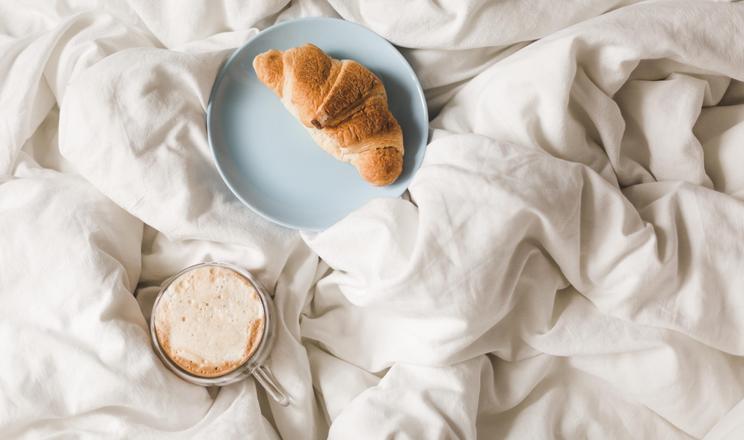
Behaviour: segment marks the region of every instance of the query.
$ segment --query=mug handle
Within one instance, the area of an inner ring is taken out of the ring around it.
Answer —
[[[254,369],[252,373],[257,382],[261,384],[264,389],[271,397],[274,400],[281,406],[285,407],[289,405],[289,398],[276,379],[269,368],[263,365],[259,365]]]

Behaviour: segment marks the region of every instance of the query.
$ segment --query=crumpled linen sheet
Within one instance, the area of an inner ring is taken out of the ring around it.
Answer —
[[[0,2],[0,438],[502,439],[597,438],[738,439],[744,434],[744,4],[711,2],[535,1],[297,1],[127,1]],[[375,200],[322,233],[302,234],[271,225],[240,204],[220,180],[207,145],[203,115],[217,70],[231,51],[274,22],[312,15],[336,16],[363,24],[400,46],[423,82],[433,120],[425,161],[410,187],[410,199]],[[208,260],[228,260],[249,268],[273,291],[282,318],[269,364],[294,401],[288,408],[276,406],[250,379],[214,392],[182,382],[163,367],[150,348],[146,321],[158,283],[182,267]]]

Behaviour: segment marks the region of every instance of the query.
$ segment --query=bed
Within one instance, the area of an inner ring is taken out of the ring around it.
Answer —
[[[70,2],[0,1],[0,438],[504,439],[559,438],[735,439],[744,437],[744,35],[743,3],[674,1],[503,1],[238,1]],[[208,146],[203,116],[217,70],[234,50],[270,24],[305,16],[335,16],[366,26],[398,46],[418,74],[428,100],[431,133],[424,160],[404,199],[376,199],[321,233],[299,233],[271,224],[240,204],[220,179]],[[160,282],[185,266],[211,260],[235,262],[253,272],[273,293],[281,321],[269,366],[293,399],[288,408],[275,405],[250,379],[218,390],[189,385],[165,369],[150,347],[148,313]]]

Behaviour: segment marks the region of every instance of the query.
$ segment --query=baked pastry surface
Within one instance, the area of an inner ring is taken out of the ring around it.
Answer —
[[[305,127],[319,146],[339,160],[351,163],[368,183],[380,186],[394,182],[402,172],[404,151],[402,131],[398,123],[388,108],[386,91],[380,79],[364,66],[354,61],[333,59],[311,43],[284,51],[270,50],[254,57],[253,66],[260,81],[276,93],[284,105]]]

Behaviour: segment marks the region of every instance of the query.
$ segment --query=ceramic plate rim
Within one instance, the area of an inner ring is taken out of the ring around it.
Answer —
[[[223,181],[234,195],[246,206],[261,217],[271,222],[293,230],[315,232],[320,232],[327,228],[321,228],[309,227],[284,221],[264,212],[244,198],[236,189],[227,177],[223,167],[217,157],[216,149],[212,140],[212,108],[217,91],[226,73],[226,67],[232,63],[239,54],[257,38],[264,33],[301,22],[318,21],[326,21],[343,22],[371,35],[393,49],[395,56],[403,65],[407,75],[412,79],[416,88],[417,100],[424,112],[425,119],[427,123],[425,129],[424,144],[418,147],[425,150],[429,136],[429,113],[424,92],[417,75],[410,64],[395,45],[372,30],[360,24],[339,18],[333,17],[316,16],[293,19],[274,24],[260,31],[243,44],[235,49],[232,54],[221,63],[211,89],[206,110],[206,118],[207,140],[214,162]],[[423,151],[421,156],[415,164],[409,179],[409,184],[423,161]],[[391,192],[396,195],[382,198],[399,198],[409,189],[407,184],[398,191]]]

